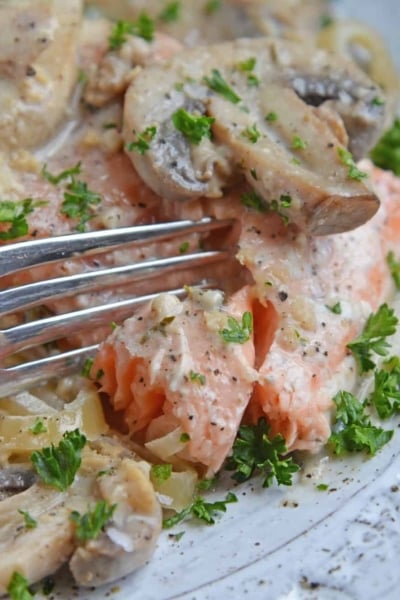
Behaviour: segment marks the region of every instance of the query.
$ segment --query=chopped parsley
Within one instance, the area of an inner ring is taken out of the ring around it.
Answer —
[[[360,181],[366,177],[367,177],[367,173],[364,172],[358,169],[355,163],[352,155],[349,151],[341,147],[337,147],[337,153],[342,164],[348,167],[348,177],[355,180]]]
[[[91,368],[92,368],[94,361],[95,360],[91,357],[89,357],[85,359],[85,360],[81,370],[81,375],[84,377],[90,377]]]
[[[157,130],[156,126],[149,126],[143,131],[137,135],[137,141],[129,143],[127,147],[128,151],[135,151],[142,155],[149,150],[151,141],[153,140],[156,134]]]
[[[159,16],[159,20],[165,22],[170,23],[175,21],[179,19],[180,15],[181,8],[181,4],[178,0],[167,4],[160,14]]]
[[[287,453],[287,448],[283,437],[280,433],[270,440],[269,435],[270,426],[262,416],[257,424],[252,426],[242,425],[239,430],[233,446],[232,454],[227,458],[226,469],[234,471],[232,478],[239,483],[246,481],[257,471],[261,473],[264,478],[262,487],[269,487],[275,478],[278,484],[292,485],[292,475],[299,470],[299,466],[293,462],[292,457],[282,456]]]
[[[191,439],[189,434],[185,432],[183,432],[180,436],[180,442],[182,443],[186,443],[190,441],[190,439]]]
[[[247,73],[247,82],[249,86],[255,86],[259,85],[259,78],[252,72],[256,64],[256,57],[251,57],[237,64],[237,69],[243,72]]]
[[[111,519],[117,507],[117,504],[109,505],[105,500],[98,500],[93,509],[89,509],[86,513],[82,515],[77,511],[72,511],[69,518],[76,524],[75,535],[79,541],[83,542],[97,538],[104,527]]]
[[[326,305],[326,308],[330,310],[333,314],[337,314],[337,315],[342,313],[342,309],[341,304],[339,301],[332,305],[333,306]]]
[[[45,433],[48,431],[41,418],[38,417],[35,422],[33,426],[29,428],[29,431],[35,435],[39,435],[40,434]]]
[[[9,224],[9,228],[4,231],[0,231],[0,240],[6,241],[18,238],[27,235],[29,231],[29,226],[26,217],[35,210],[33,209],[46,205],[47,201],[35,200],[31,198],[27,198],[20,201],[7,201],[9,200],[0,201],[0,223]]]
[[[291,147],[293,149],[306,149],[308,145],[307,142],[300,137],[296,135],[294,135],[292,140]]]
[[[222,96],[227,100],[235,104],[240,103],[241,99],[228,84],[223,78],[219,70],[215,69],[212,69],[212,77],[204,77],[204,81],[208,86],[211,89]]]
[[[316,485],[316,489],[319,491],[324,491],[328,490],[329,486],[329,485],[325,483],[321,483]]]
[[[214,118],[201,115],[197,115],[189,113],[184,109],[180,107],[172,116],[172,120],[175,127],[178,130],[192,143],[198,145],[204,137],[211,139],[211,126],[215,120]]]
[[[11,599],[12,600],[33,600],[34,596],[29,589],[29,585],[27,579],[22,575],[18,572],[14,571],[12,575],[11,579],[7,587],[7,591]]]
[[[270,112],[266,115],[265,120],[268,122],[274,122],[278,120],[278,116],[276,112]]]
[[[50,173],[47,169],[47,164],[43,165],[41,173],[43,177],[53,185],[58,185],[62,181],[68,179],[72,181],[75,175],[81,174],[81,162],[79,161],[76,165],[68,169],[62,171],[57,175]]]
[[[114,25],[108,40],[110,50],[118,50],[127,40],[127,36],[134,35],[142,38],[149,42],[153,40],[154,36],[154,22],[145,12],[139,15],[138,21],[130,22],[122,20],[118,20]]]
[[[151,467],[151,474],[158,482],[162,482],[167,480],[171,477],[172,471],[172,464],[153,464]]]
[[[334,19],[329,15],[326,14],[321,16],[320,22],[321,30],[330,26],[334,23]]]
[[[218,332],[225,343],[236,343],[243,344],[248,341],[251,337],[253,329],[253,318],[251,312],[245,311],[242,316],[241,323],[230,315],[227,320],[227,327]]]
[[[42,174],[45,179],[54,185],[58,185],[60,182],[68,180],[63,194],[64,199],[61,205],[61,213],[70,218],[77,219],[78,223],[76,227],[77,231],[81,232],[85,231],[85,226],[88,221],[94,217],[94,213],[92,207],[101,203],[102,197],[88,188],[87,184],[83,181],[77,180],[75,176],[81,174],[81,163],[79,162],[74,166],[55,175],[49,172],[45,164],[42,169]]]
[[[380,428],[375,426],[371,423],[363,405],[354,395],[346,391],[339,391],[333,399],[336,406],[336,418],[332,433],[328,442],[335,454],[341,455],[347,452],[357,452],[364,451],[371,455],[373,455],[387,443],[389,442],[393,435],[393,431]]]
[[[189,378],[191,382],[197,383],[203,386],[204,386],[206,382],[206,378],[204,374],[199,373],[192,370],[191,370],[189,374]]]
[[[396,175],[400,175],[400,119],[396,118],[392,127],[387,131],[383,135],[371,152],[370,156],[375,165],[383,169],[390,170]]]
[[[386,419],[400,412],[400,358],[396,356],[384,362],[381,369],[376,369],[374,376],[374,389],[366,401],[375,408],[378,415],[381,419]]]
[[[68,185],[64,194],[64,200],[61,206],[61,213],[70,218],[78,219],[78,223],[76,227],[77,231],[81,232],[85,231],[85,226],[88,221],[94,217],[92,206],[100,204],[103,198],[97,193],[90,190],[85,182],[72,180]]]
[[[375,106],[383,106],[385,103],[385,101],[381,98],[377,96],[373,99],[372,104]]]
[[[398,319],[394,313],[394,310],[385,303],[381,305],[376,313],[370,315],[367,321],[363,331],[355,340],[346,345],[352,352],[356,361],[360,375],[361,374],[375,368],[375,363],[372,359],[371,354],[373,352],[381,356],[387,356],[390,345],[385,338],[394,334],[398,323]]]
[[[390,251],[387,256],[387,263],[389,267],[391,274],[393,280],[395,284],[397,290],[400,290],[400,262],[395,259],[395,254],[391,251]]]
[[[171,517],[163,520],[163,528],[168,529],[181,522],[189,516],[194,517],[210,525],[215,524],[214,513],[219,512],[226,512],[226,505],[229,503],[233,503],[237,502],[237,496],[230,491],[226,496],[224,500],[213,502],[206,502],[204,498],[200,496],[196,497],[194,501],[190,505]]]
[[[190,245],[188,241],[186,241],[182,243],[179,248],[179,253],[182,254],[186,253],[189,249]]]
[[[18,511],[24,518],[24,522],[26,530],[27,529],[33,529],[37,527],[37,521],[26,511],[19,509]]]
[[[254,191],[249,191],[251,192],[242,193],[240,197],[241,203],[245,206],[249,208],[254,209],[260,212],[266,212],[268,209],[268,203],[258,194]]]
[[[216,11],[220,9],[222,4],[222,0],[209,0],[205,5],[204,9],[206,14],[210,15],[215,13]]]
[[[256,124],[247,127],[242,131],[241,135],[246,138],[252,143],[256,143],[261,135],[257,128]]]
[[[79,428],[72,431],[65,432],[58,446],[51,445],[50,447],[46,447],[39,451],[34,451],[31,455],[31,461],[36,472],[43,482],[56,488],[62,491],[66,490],[73,482],[76,474],[81,464],[81,452],[87,441],[85,436],[79,432]]]
[[[199,481],[196,487],[198,491],[207,491],[211,489],[211,488],[215,486],[218,479],[218,478],[217,474],[215,476],[209,479],[206,478]]]

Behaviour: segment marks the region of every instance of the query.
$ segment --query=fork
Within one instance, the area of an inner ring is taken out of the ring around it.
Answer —
[[[206,217],[197,221],[185,220],[73,234],[9,244],[0,248],[0,277],[40,265],[59,262],[65,259],[103,253],[110,249],[159,241],[193,233],[209,234],[214,231],[233,228],[234,219],[216,220]],[[141,281],[153,277],[159,277],[163,273],[214,264],[228,259],[230,255],[226,249],[200,250],[196,252],[182,254],[166,258],[155,258],[128,265],[97,269],[83,273],[26,284],[0,291],[0,317],[79,293],[90,292],[118,283]],[[151,300],[160,293],[167,291],[181,296],[185,295],[185,287],[175,289],[161,289],[155,293],[138,296],[110,303],[43,318],[16,325],[0,331],[0,364],[7,357],[25,349],[44,344],[73,334],[85,327],[95,328],[113,321],[121,321],[131,315],[135,307]],[[62,377],[79,371],[86,360],[95,354],[99,344],[95,344],[8,367],[0,368],[0,397],[16,393],[54,377]],[[186,283],[191,285],[200,283],[191,281]]]

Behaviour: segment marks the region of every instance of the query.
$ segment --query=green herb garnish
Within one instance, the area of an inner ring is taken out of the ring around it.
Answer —
[[[180,436],[180,442],[182,443],[186,443],[190,441],[190,439],[191,439],[189,434],[185,432],[183,432]]]
[[[299,470],[298,465],[294,463],[292,457],[283,456],[288,452],[283,436],[279,434],[270,440],[269,435],[270,426],[262,416],[256,425],[250,426],[244,425],[240,427],[232,449],[232,455],[227,459],[226,468],[235,471],[232,476],[234,480],[241,483],[247,480],[257,471],[261,473],[264,478],[262,487],[269,487],[275,478],[278,484],[287,485],[292,485],[292,475]]]
[[[47,169],[47,164],[43,165],[41,173],[43,177],[53,185],[58,185],[62,181],[68,179],[73,182],[74,176],[81,174],[81,162],[79,161],[76,165],[68,169],[62,171],[57,175],[50,173]]]
[[[245,206],[252,209],[256,210],[260,212],[266,212],[268,209],[268,203],[258,194],[254,191],[249,191],[251,192],[242,193],[240,197],[241,203]]]
[[[89,357],[85,359],[85,360],[81,370],[81,376],[89,378],[90,376],[91,368],[92,368],[94,361],[95,360],[91,357]]]
[[[163,520],[163,529],[168,529],[181,522],[189,516],[194,517],[210,525],[216,523],[213,516],[215,512],[226,512],[226,505],[229,503],[233,503],[237,502],[237,496],[230,491],[224,500],[213,502],[206,502],[203,497],[200,496],[196,497],[192,504],[191,504],[180,512],[169,518]]]
[[[97,538],[104,527],[111,519],[117,507],[117,504],[109,505],[104,499],[96,502],[93,511],[89,509],[86,513],[82,515],[77,511],[72,511],[69,518],[76,524],[75,534],[78,540],[83,542]]]
[[[153,140],[156,134],[157,130],[156,126],[149,126],[143,131],[137,135],[137,141],[129,143],[127,147],[128,151],[135,151],[142,155],[149,150],[151,141]]]
[[[257,128],[256,124],[255,123],[254,125],[246,127],[242,132],[241,134],[242,136],[247,138],[251,143],[256,143],[261,135]]]
[[[218,332],[222,339],[227,343],[236,343],[243,344],[248,341],[251,337],[253,329],[253,318],[251,312],[245,311],[242,316],[241,323],[230,315],[227,320],[227,327]]]
[[[35,422],[33,426],[29,428],[29,431],[35,435],[39,435],[40,434],[45,433],[48,431],[41,418],[38,417]]]
[[[390,345],[385,338],[394,334],[398,323],[398,319],[394,313],[394,310],[386,304],[381,305],[377,312],[369,316],[363,331],[355,340],[346,345],[352,352],[356,361],[360,375],[361,374],[375,368],[375,363],[371,357],[373,352],[381,356],[387,356]]]
[[[277,121],[278,117],[277,113],[275,112],[270,112],[266,115],[265,120],[268,122],[273,122]]]
[[[151,466],[151,474],[158,482],[162,482],[167,480],[171,477],[172,471],[172,464],[155,464]]]
[[[181,4],[178,0],[167,4],[159,16],[159,20],[165,22],[170,23],[175,21],[179,19],[180,15],[181,8]]]
[[[392,127],[387,131],[384,134],[371,152],[370,156],[375,165],[383,169],[390,170],[396,175],[400,175],[400,119],[395,119]]]
[[[300,136],[295,135],[292,140],[291,147],[293,149],[306,149],[308,144],[307,143],[306,141],[299,137]]]
[[[61,205],[61,213],[70,218],[78,219],[78,223],[76,227],[77,231],[81,232],[85,231],[85,226],[87,222],[95,216],[92,210],[92,206],[101,203],[102,197],[98,194],[90,190],[85,182],[72,180],[72,182],[68,184],[64,193],[64,200]]]
[[[235,104],[240,103],[241,99],[228,84],[223,78],[219,70],[215,69],[212,69],[212,77],[204,77],[204,80],[208,87],[214,91],[222,96],[229,101]]]
[[[346,391],[340,391],[333,399],[336,405],[336,420],[333,428],[333,432],[329,438],[328,443],[337,455],[341,455],[347,452],[357,452],[364,451],[371,455],[373,455],[388,442],[389,442],[393,435],[393,431],[380,428],[375,426],[371,423],[363,405],[354,395]]]
[[[204,374],[199,373],[192,370],[191,370],[189,374],[189,377],[190,381],[197,383],[203,386],[204,386],[206,382],[206,378]]]
[[[395,259],[395,254],[391,251],[390,251],[387,256],[387,263],[389,267],[391,274],[397,290],[400,290],[400,262]]]
[[[210,15],[215,13],[216,11],[220,9],[222,4],[222,0],[209,0],[205,5],[204,9],[206,14]]]
[[[190,114],[184,109],[180,107],[172,116],[172,120],[175,127],[178,130],[192,143],[196,144],[196,145],[200,143],[203,137],[211,139],[211,126],[215,120],[214,118],[201,115]]]
[[[108,40],[110,50],[118,50],[127,40],[127,36],[134,35],[142,38],[149,42],[153,40],[154,36],[154,21],[149,16],[142,12],[137,21],[133,22],[130,22],[122,20],[117,21],[114,25]]]
[[[355,163],[352,155],[349,151],[341,147],[337,147],[337,153],[339,157],[342,164],[348,167],[348,177],[355,180],[360,181],[369,175],[366,173],[358,169]]]
[[[34,451],[31,455],[31,461],[36,472],[45,483],[54,487],[62,491],[66,490],[73,482],[76,474],[81,464],[81,452],[87,441],[85,436],[79,432],[79,428],[65,433],[58,446],[52,445],[44,448],[40,451]]]
[[[37,521],[26,511],[19,509],[18,511],[24,518],[24,522],[26,530],[27,529],[33,529],[37,527]]]
[[[6,241],[18,238],[27,235],[29,231],[29,226],[26,217],[35,210],[33,209],[46,205],[47,201],[35,200],[31,198],[27,198],[20,201],[7,201],[9,200],[0,201],[0,223],[5,223],[10,225],[6,231],[0,231],[0,240]]]
[[[400,411],[400,358],[396,356],[384,362],[381,369],[377,369],[374,374],[374,389],[366,401],[373,406],[376,410],[379,417],[383,419],[391,417]]]
[[[34,596],[29,589],[29,585],[27,580],[24,576],[17,572],[14,572],[9,583],[7,587],[7,591],[11,599],[12,600],[33,600]]]
[[[330,310],[333,314],[337,314],[337,315],[342,313],[342,309],[341,304],[339,301],[334,304],[335,305],[329,306],[330,305],[325,305],[328,310]]]

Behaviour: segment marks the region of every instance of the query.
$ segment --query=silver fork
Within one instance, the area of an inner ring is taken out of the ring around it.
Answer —
[[[40,265],[57,262],[73,257],[97,254],[126,245],[135,245],[164,240],[192,233],[208,234],[215,230],[231,228],[235,220],[215,220],[207,217],[197,221],[186,220],[66,235],[51,238],[14,243],[0,248],[0,277]],[[79,293],[92,292],[111,284],[140,281],[172,271],[209,265],[228,259],[229,255],[227,249],[205,250],[164,258],[157,258],[128,265],[97,269],[89,272],[21,285],[17,287],[0,290],[0,317]],[[137,296],[107,304],[43,318],[14,326],[0,331],[0,365],[9,356],[19,351],[72,335],[89,324],[93,328],[115,321],[120,321],[129,316],[135,307],[154,298],[160,293],[166,291],[180,295],[185,295],[184,287],[170,290],[161,289],[155,293]],[[10,395],[56,376],[60,377],[79,371],[86,359],[94,355],[98,345],[93,345],[0,369],[0,396]],[[200,282],[184,281],[189,286]]]

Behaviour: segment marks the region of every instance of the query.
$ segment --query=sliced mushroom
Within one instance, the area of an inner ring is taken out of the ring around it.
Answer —
[[[161,510],[149,478],[149,467],[147,463],[135,461],[118,443],[104,439],[84,449],[81,469],[72,486],[64,492],[38,482],[24,492],[0,502],[0,550],[2,566],[0,572],[0,594],[4,593],[13,573],[17,571],[31,583],[53,573],[67,560],[76,582],[83,586],[96,586],[112,581],[133,571],[144,563],[152,553],[161,528]],[[114,514],[96,539],[80,543],[75,534],[75,526],[70,517],[73,510],[85,514],[99,500],[105,500],[110,505],[117,504]],[[34,529],[25,529],[23,516],[19,510],[28,512],[38,523]]]
[[[36,479],[35,473],[24,465],[19,466],[15,464],[15,466],[4,468],[0,470],[0,500],[7,497],[27,489],[33,485]]]
[[[147,151],[141,154],[132,149],[130,156],[136,169],[150,187],[167,198],[184,200],[201,196],[216,197],[238,176],[238,164],[247,174],[256,168],[259,179],[249,178],[249,183],[267,199],[290,193],[293,202],[291,215],[296,223],[314,234],[332,233],[353,228],[368,220],[378,209],[377,199],[365,184],[348,177],[349,169],[339,161],[338,149],[342,146],[332,130],[344,141],[349,135],[349,147],[359,154],[366,151],[379,135],[384,121],[384,107],[373,102],[381,92],[358,67],[347,60],[294,42],[263,38],[255,40],[244,40],[196,49],[177,54],[163,66],[147,67],[136,74],[126,94],[124,113],[124,136],[128,146],[150,127],[155,131]],[[198,145],[192,143],[173,125],[172,116],[180,107],[195,115],[209,114],[215,118],[212,142],[205,136]],[[210,88],[210,79],[217,72],[238,97],[234,102]],[[302,134],[307,138],[307,152],[299,153],[290,148],[289,132],[293,137]],[[247,127],[254,127],[262,136],[252,143],[245,139]],[[272,128],[266,118],[269,112],[276,113],[277,121]],[[311,110],[307,104],[320,109]]]
[[[76,79],[77,71],[76,50],[81,14],[81,0],[55,0],[51,2],[44,0],[22,0],[18,2],[0,2],[0,17],[2,25],[2,35],[0,46],[0,148],[33,147],[41,143],[53,132],[55,127],[66,113],[71,92]]]

